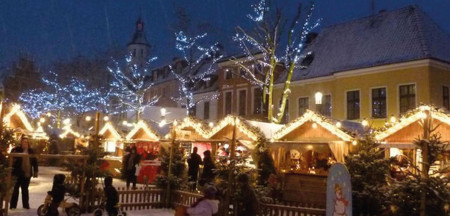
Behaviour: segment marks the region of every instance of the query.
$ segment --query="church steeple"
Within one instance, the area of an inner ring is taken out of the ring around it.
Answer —
[[[132,57],[134,65],[135,64],[140,64],[144,63],[147,59],[149,55],[149,52],[150,46],[145,36],[144,25],[144,21],[143,23],[142,19],[140,15],[139,17],[135,24],[135,31],[132,38],[131,42],[129,42],[127,46],[128,50]]]

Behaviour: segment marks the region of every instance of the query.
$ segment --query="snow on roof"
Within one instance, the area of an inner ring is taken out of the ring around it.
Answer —
[[[450,37],[448,33],[444,31],[426,14],[418,6],[410,6],[396,10],[387,12],[381,12],[373,16],[363,18],[352,21],[325,27],[313,42],[305,48],[304,53],[312,52],[313,60],[307,69],[298,69],[294,73],[292,81],[332,75],[337,72],[389,64],[429,58],[437,59],[446,62],[450,62]],[[285,78],[281,77],[278,82],[282,82]]]
[[[264,135],[267,139],[272,139],[274,134],[285,125],[280,124],[270,123],[257,121],[247,120],[248,123],[258,128]]]

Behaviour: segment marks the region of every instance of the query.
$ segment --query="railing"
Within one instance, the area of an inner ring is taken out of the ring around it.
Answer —
[[[190,206],[197,201],[197,199],[202,197],[204,195],[197,193],[184,191],[176,190],[172,192],[171,203],[173,208],[175,208],[179,206],[183,206],[188,207]]]
[[[159,208],[163,207],[164,201],[164,197],[163,190],[159,189],[139,188],[135,190],[127,190],[126,188],[122,188],[118,187],[119,200],[120,206],[122,210],[138,210],[154,208]]]
[[[129,210],[139,210],[164,207],[165,202],[163,189],[147,188],[139,188],[135,190],[130,190],[123,187],[118,187],[119,198],[119,202],[122,210],[128,211]],[[274,204],[262,203],[260,206],[260,216],[320,216],[325,215],[325,209],[282,205],[278,204]],[[174,190],[171,194],[170,206],[175,209],[180,206],[188,207],[197,201],[198,198],[202,197],[202,194],[178,190]],[[98,198],[98,204],[100,204],[100,198]]]
[[[265,216],[321,216],[326,214],[325,209],[311,208],[302,207],[288,206],[283,205],[267,204],[261,204],[260,208],[262,212],[258,215]]]

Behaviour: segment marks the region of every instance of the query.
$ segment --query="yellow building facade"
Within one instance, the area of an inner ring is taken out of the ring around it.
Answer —
[[[337,120],[362,121],[366,119],[371,126],[378,127],[382,126],[393,117],[398,117],[422,104],[427,104],[450,110],[450,34],[442,30],[429,16],[416,6],[409,6],[398,10],[383,12],[370,16],[338,24],[327,26],[314,37],[312,41],[305,45],[303,52],[305,56],[294,73],[291,82],[291,93],[289,97],[288,112],[288,122],[302,115],[306,109],[311,109]],[[281,77],[277,82],[274,96],[276,102],[280,100],[285,77]]]
[[[316,105],[315,94],[319,92],[324,96],[331,95],[331,118],[339,120],[348,120],[361,121],[366,118],[372,126],[378,127],[381,126],[393,116],[397,117],[401,114],[400,107],[400,86],[407,85],[413,85],[414,89],[415,107],[421,104],[431,104],[437,107],[444,107],[445,103],[444,88],[450,86],[450,64],[435,60],[428,59],[386,65],[374,67],[340,72],[329,76],[300,80],[292,82],[291,93],[289,97],[288,117],[290,121],[303,114],[299,102],[299,98],[307,98],[308,102],[308,108],[319,112],[320,105]],[[372,105],[373,103],[372,90],[378,88],[384,88],[386,95],[385,99],[386,107],[386,113],[384,118],[373,116]],[[359,118],[355,119],[349,119],[347,103],[348,105],[347,94],[350,91],[358,91],[360,107],[359,112]],[[277,84],[275,91],[276,101],[281,99],[282,84]]]

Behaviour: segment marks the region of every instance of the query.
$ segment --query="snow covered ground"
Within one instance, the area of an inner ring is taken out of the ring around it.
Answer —
[[[9,210],[8,216],[26,216],[37,215],[37,209],[43,202],[47,193],[51,188],[53,180],[53,176],[58,173],[65,173],[60,168],[54,167],[39,167],[39,178],[32,178],[29,188],[30,198],[30,209],[28,210],[22,208],[21,194],[19,194],[18,208],[14,210]],[[174,215],[174,211],[171,209],[149,209],[151,210],[131,211],[127,211],[127,215],[132,216],[147,216],[151,215],[166,216],[170,216]],[[126,183],[118,179],[114,179],[114,185],[117,187],[124,187]],[[92,214],[81,214],[84,216],[90,215]],[[66,215],[64,214],[60,213],[60,215]]]

